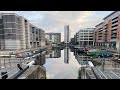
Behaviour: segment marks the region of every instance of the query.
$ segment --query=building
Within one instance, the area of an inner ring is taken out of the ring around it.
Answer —
[[[18,19],[19,16],[13,13],[8,13],[10,14],[6,13],[0,13],[0,48],[3,49],[21,49],[20,38],[19,31],[20,33],[19,21],[19,17]]]
[[[70,40],[71,44],[75,44],[75,39],[73,38],[71,38],[71,42]]]
[[[70,32],[69,25],[66,25],[64,28],[64,43],[69,44],[70,42]]]
[[[40,47],[45,46],[45,32],[41,29],[31,24],[30,25],[30,42],[31,48]]]
[[[64,62],[65,64],[69,64],[70,54],[70,50],[67,46],[64,50]]]
[[[31,34],[33,25],[32,24],[32,28],[31,25],[27,19],[14,13],[0,13],[0,49],[7,50],[13,50],[24,49],[28,49],[32,47],[34,48],[37,47],[33,44],[31,44],[31,39],[32,41],[34,37],[35,38],[38,39],[32,35],[34,34]],[[45,44],[44,45],[45,41],[45,34],[44,34],[45,32],[44,31],[40,29],[39,38],[38,38],[40,45],[36,45],[39,46],[44,46]],[[36,41],[35,41],[36,43],[38,42]]]
[[[94,44],[94,32],[95,28],[87,28],[85,29],[80,29],[76,34],[76,39],[79,45],[80,46],[84,46],[82,47],[89,46],[93,46]]]
[[[120,31],[120,11],[115,11],[113,12],[104,18],[103,17],[103,22],[97,25],[96,24],[95,36],[96,40],[95,38],[95,45],[98,46],[110,48],[113,48],[119,50],[120,48],[120,33],[119,35]]]
[[[60,44],[61,42],[61,33],[45,33],[45,38],[49,40],[49,42],[51,42],[53,44]]]

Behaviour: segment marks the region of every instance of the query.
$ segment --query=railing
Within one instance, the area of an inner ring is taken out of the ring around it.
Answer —
[[[16,58],[11,59],[13,58],[1,58],[0,61],[0,70],[6,68],[11,68],[15,66],[15,64],[21,64],[19,65],[25,64],[30,61],[30,59]]]
[[[8,58],[3,58],[5,59],[1,58],[0,61],[0,71],[1,75],[0,78],[5,79],[10,78],[8,77],[14,78],[12,77],[16,78],[25,71],[28,67],[27,63],[31,61],[30,59],[26,59],[26,60],[22,58],[10,58],[12,59]],[[17,66],[18,64],[22,67],[20,68],[23,68],[23,70],[19,70]],[[25,66],[27,67],[24,67]]]

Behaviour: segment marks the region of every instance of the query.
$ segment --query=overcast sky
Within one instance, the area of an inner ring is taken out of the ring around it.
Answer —
[[[74,35],[79,29],[84,28],[93,28],[102,21],[103,18],[112,12],[114,11],[0,11],[1,12],[5,12],[3,13],[8,12],[13,12],[19,15],[23,16],[29,20],[30,20],[31,23],[45,30],[46,33],[53,32],[57,33],[61,33],[62,37],[61,35],[62,42],[64,39],[64,27],[65,25],[69,25],[71,30],[71,37],[75,36]]]

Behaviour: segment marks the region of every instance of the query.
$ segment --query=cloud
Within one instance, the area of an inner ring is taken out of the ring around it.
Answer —
[[[1,12],[12,13],[10,12],[14,13],[18,13],[16,14],[23,16],[29,20],[30,20],[31,23],[45,30],[45,32],[57,32],[62,34],[62,42],[64,39],[64,26],[66,25],[70,25],[71,33],[72,38],[76,32],[81,28],[89,28],[87,27],[91,28],[96,27],[94,26],[101,22],[103,18],[107,15],[113,11],[0,11]]]

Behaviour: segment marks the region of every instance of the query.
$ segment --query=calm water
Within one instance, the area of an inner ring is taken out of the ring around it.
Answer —
[[[70,50],[67,46],[66,48],[62,50],[56,49],[50,52],[50,53],[44,56],[46,57],[45,64],[43,65],[46,69],[46,75],[47,79],[77,79],[78,77],[78,70],[81,66],[78,62],[76,58],[75,60],[75,53],[70,51]]]

